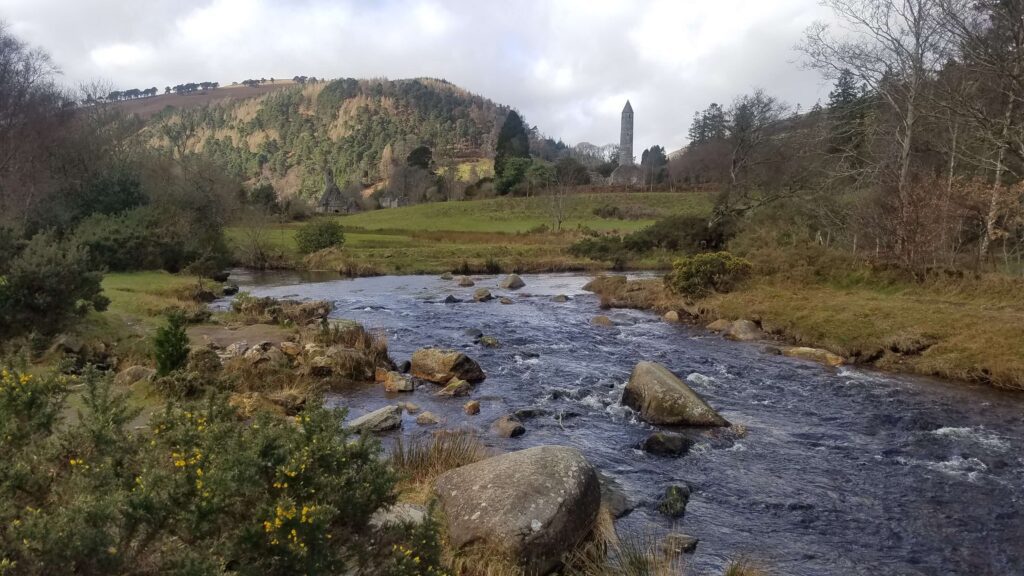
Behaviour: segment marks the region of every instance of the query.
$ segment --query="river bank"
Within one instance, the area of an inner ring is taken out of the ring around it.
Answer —
[[[1002,277],[986,278],[954,285],[917,285],[903,284],[838,286],[824,282],[794,282],[772,277],[752,280],[734,291],[690,302],[667,291],[659,277],[626,281],[621,277],[606,277],[590,284],[605,307],[648,309],[663,313],[674,310],[684,320],[703,325],[716,321],[746,319],[757,323],[768,337],[796,345],[823,349],[845,358],[848,363],[874,366],[880,369],[991,385],[1002,388],[1024,390],[1024,344],[1019,327],[1024,320],[1024,302],[1017,282]]]
[[[413,392],[388,394],[378,386],[358,387],[329,395],[328,402],[359,418],[402,400],[435,417],[438,425],[421,425],[416,414],[401,415],[401,427],[384,435],[386,441],[429,439],[437,428],[475,430],[490,449],[508,451],[553,444],[575,447],[602,472],[614,478],[635,508],[615,524],[621,533],[660,534],[680,530],[702,541],[687,562],[688,573],[718,573],[731,559],[746,556],[785,575],[941,572],[1014,573],[1024,562],[1010,542],[1021,537],[1016,507],[1022,496],[1017,478],[1024,461],[1018,440],[1024,431],[1016,396],[983,386],[892,375],[850,367],[832,368],[765,352],[762,346],[730,341],[685,324],[664,322],[649,312],[624,309],[608,313],[609,325],[591,323],[601,313],[599,297],[582,290],[589,277],[572,274],[524,276],[526,286],[516,291],[500,288],[501,275],[477,275],[471,288],[438,277],[416,276],[340,279],[335,275],[239,272],[234,278],[245,291],[268,297],[329,300],[335,303],[334,318],[352,319],[386,336],[390,352],[398,363],[430,344],[471,355],[488,374],[468,397],[479,402],[479,414],[466,415],[463,400],[436,396],[436,387],[418,387]],[[697,434],[690,451],[679,459],[656,456],[637,448],[656,428],[636,418],[618,402],[631,370],[640,361],[657,361],[682,378],[728,421],[746,428],[745,437]],[[667,519],[656,509],[666,486],[685,484],[692,490],[684,518]],[[496,434],[490,425],[508,414],[517,414],[526,431],[510,439]],[[473,293],[484,287],[495,299],[476,303]],[[484,344],[480,334],[492,337],[498,346]]]

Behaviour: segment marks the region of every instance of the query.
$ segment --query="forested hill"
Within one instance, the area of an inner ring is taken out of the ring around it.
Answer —
[[[345,79],[284,87],[253,98],[225,100],[179,109],[169,108],[149,119],[146,129],[152,143],[182,152],[200,152],[219,161],[244,180],[268,179],[280,194],[300,193],[313,199],[323,188],[324,165],[330,168],[339,186],[372,186],[386,180],[393,166],[403,165],[410,152],[423,145],[430,148],[435,165],[459,166],[463,178],[484,176],[490,165],[482,159],[493,158],[497,134],[508,108],[442,80],[421,78],[401,80],[363,80]]]

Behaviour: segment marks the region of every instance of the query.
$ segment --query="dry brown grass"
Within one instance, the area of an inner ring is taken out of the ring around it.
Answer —
[[[438,476],[447,471],[485,459],[488,455],[488,451],[473,432],[458,430],[444,430],[433,434],[431,438],[412,440],[406,443],[400,436],[396,441],[391,457],[391,464],[401,476],[404,482],[411,484],[430,484]]]
[[[815,281],[778,275],[751,281],[734,292],[713,295],[693,304],[667,291],[660,279],[627,280],[621,276],[600,276],[587,286],[601,297],[602,307],[682,311],[701,321],[745,318],[759,322],[768,333],[791,343],[825,349],[857,363],[871,364],[883,369],[989,384],[1003,388],[1024,390],[1024,338],[1020,338],[1020,326],[1024,324],[1024,284],[1018,279],[996,276],[934,280],[917,283],[886,280]]]
[[[570,576],[678,576],[684,573],[685,564],[681,556],[664,552],[660,541],[655,537],[648,535],[629,534],[606,545],[597,543],[582,547],[570,556],[567,563],[566,573]]]

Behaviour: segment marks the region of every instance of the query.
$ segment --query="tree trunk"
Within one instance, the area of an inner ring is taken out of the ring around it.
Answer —
[[[1005,157],[1008,144],[1008,140],[1013,111],[1013,98],[1007,104],[1007,108],[1004,117],[1004,124],[1002,128],[1001,139],[996,157],[995,177],[990,194],[989,207],[985,220],[986,229],[979,246],[979,265],[986,258],[991,241],[995,238],[996,230],[996,224],[999,214],[999,201],[1002,191],[1002,181],[1005,170]]]

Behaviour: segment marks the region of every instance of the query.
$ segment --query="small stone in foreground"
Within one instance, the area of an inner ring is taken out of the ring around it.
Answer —
[[[466,403],[463,408],[465,413],[468,415],[475,415],[479,414],[480,410],[480,405],[479,401],[475,400],[471,400]]]

